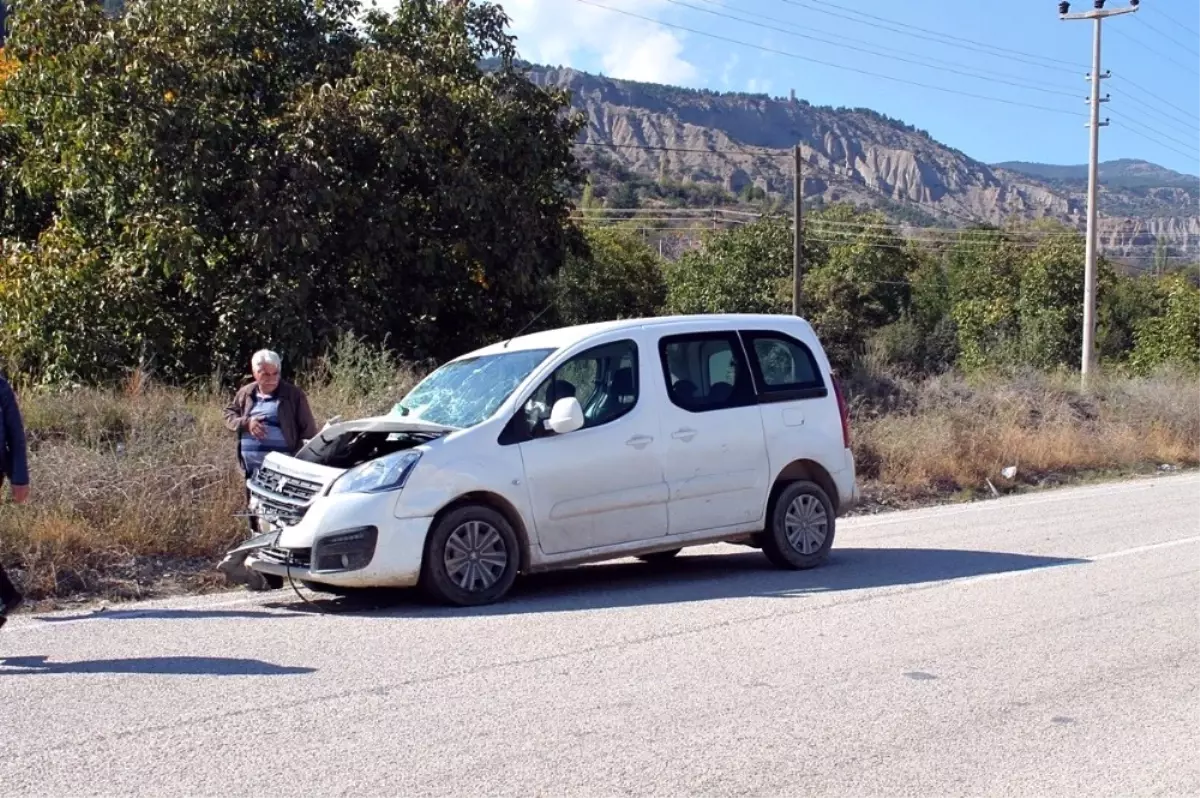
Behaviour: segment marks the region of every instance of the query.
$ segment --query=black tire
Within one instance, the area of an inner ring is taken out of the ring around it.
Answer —
[[[664,563],[672,560],[682,551],[682,547],[674,549],[646,554],[637,556],[637,559],[647,563]]]
[[[505,598],[515,581],[520,564],[520,548],[517,536],[511,525],[501,513],[484,505],[473,504],[456,508],[442,517],[428,537],[421,570],[420,587],[435,602],[463,607],[487,605]],[[452,558],[463,562],[462,568],[451,569],[447,562],[449,552]],[[475,530],[477,546],[471,552],[471,528]]]
[[[282,589],[284,582],[284,578],[280,576],[258,572],[251,572],[246,586],[248,590],[255,592],[267,592]]]
[[[798,570],[816,567],[827,559],[835,537],[836,517],[832,503],[826,492],[818,484],[808,481],[798,481],[784,485],[772,507],[767,527],[762,534],[762,550],[769,560],[779,568]],[[808,521],[808,526],[793,530],[793,535],[789,538],[788,521],[789,510],[798,503],[802,521]],[[818,545],[814,545],[819,534],[818,530],[823,530],[823,536]]]

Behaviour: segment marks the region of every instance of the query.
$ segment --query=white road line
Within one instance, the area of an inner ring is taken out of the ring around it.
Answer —
[[[959,507],[945,506],[932,509],[890,512],[885,516],[846,518],[842,527],[848,531],[902,523],[917,522],[968,513],[1069,501],[1097,493],[1106,494],[1144,491],[1163,485],[1200,483],[1200,476],[1193,474],[1176,476],[1154,477],[1147,481],[1106,484],[1093,487],[1056,489],[1049,495],[1009,497],[999,500],[977,502]],[[54,628],[102,620],[109,614],[134,615],[160,611],[185,612],[248,605],[262,604],[271,597],[262,595],[218,601],[175,604],[166,598],[162,603],[129,605],[128,610],[121,605],[103,612],[90,614],[85,617],[51,621],[21,620],[19,616],[11,619],[0,636],[50,630]],[[1095,562],[1198,541],[1200,538],[1188,538],[1087,558]],[[1004,577],[1017,571],[953,580],[957,582]],[[284,610],[277,613],[282,617],[293,617],[297,614]],[[45,614],[50,617],[71,612],[63,610]]]
[[[1026,495],[974,502],[960,506],[945,506],[931,510],[916,509],[907,511],[888,512],[879,516],[858,516],[847,518],[839,523],[846,531],[865,529],[894,524],[932,520],[975,512],[985,512],[1077,500],[1091,495],[1136,492],[1149,490],[1164,484],[1200,484],[1200,477],[1189,475],[1184,477],[1157,477],[1146,483],[1123,483],[1092,488],[1072,489],[1054,489],[1054,495]]]
[[[202,611],[216,608],[263,603],[264,597],[253,597],[226,601],[178,606],[164,606],[99,613],[86,617],[61,621],[43,622],[39,625],[29,622],[0,632],[0,637],[4,634],[50,631],[62,626],[101,620],[117,615],[134,616],[162,611],[175,612]],[[936,588],[952,584],[959,585],[1012,578],[1034,574],[1054,572],[1057,566],[1018,569],[966,577],[951,578],[917,585],[897,586],[885,589],[870,590],[868,596],[863,596],[850,603],[904,593]],[[1072,565],[1084,565],[1187,545],[1200,544],[1200,535],[1093,555],[1076,557],[1082,561]],[[285,610],[276,612],[281,618],[294,617],[322,617],[306,613],[290,613]]]
[[[1153,551],[1189,544],[1200,543],[1200,535],[1192,537],[1157,543],[1119,551],[1106,553],[1090,557],[1090,561],[1103,561]]]

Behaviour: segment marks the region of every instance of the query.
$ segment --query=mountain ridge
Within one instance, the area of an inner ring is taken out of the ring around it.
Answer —
[[[1134,188],[1151,186],[1193,188],[1200,186],[1200,176],[1185,174],[1145,160],[1125,158],[1099,162],[1097,171],[1100,184],[1112,187]],[[1007,161],[991,164],[995,168],[1000,168],[1053,182],[1086,183],[1088,176],[1088,164],[1064,165],[1022,161]]]
[[[734,195],[750,193],[789,203],[793,193],[792,146],[799,141],[803,164],[802,195],[806,203],[849,202],[879,207],[924,223],[960,225],[1053,218],[1082,230],[1086,211],[1086,179],[1077,181],[1073,167],[1013,161],[989,165],[933,138],[926,130],[869,109],[812,105],[801,98],[686,88],[608,78],[572,68],[521,64],[534,84],[569,90],[572,107],[587,119],[581,138],[581,157],[600,184],[618,182],[627,177],[720,189]],[[1107,162],[1119,178],[1100,187],[1101,245],[1115,254],[1143,256],[1163,247],[1177,256],[1194,248],[1200,237],[1200,177],[1186,184],[1187,176],[1135,158]],[[1135,185],[1135,171],[1145,184]]]

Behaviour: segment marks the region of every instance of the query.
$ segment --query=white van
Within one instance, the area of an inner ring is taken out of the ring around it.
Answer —
[[[330,425],[293,457],[272,453],[248,487],[264,533],[241,546],[245,567],[275,579],[290,576],[315,589],[337,592],[355,588],[421,586],[439,602],[478,606],[504,598],[518,574],[630,556],[651,560],[674,557],[683,547],[725,541],[758,547],[780,568],[810,568],[825,560],[834,539],[835,519],[859,500],[844,397],[809,322],[795,316],[703,315],[619,321],[552,330],[500,342],[445,363],[416,386],[388,416]]]

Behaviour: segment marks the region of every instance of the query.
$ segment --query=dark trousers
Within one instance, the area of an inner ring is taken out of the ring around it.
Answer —
[[[21,598],[21,594],[16,588],[9,578],[4,568],[0,564],[0,602],[7,606],[13,604],[17,598]]]
[[[7,605],[12,604],[14,600],[21,597],[21,593],[16,588],[10,579],[1,562],[0,564],[0,603]],[[6,481],[4,475],[0,472],[0,496],[2,496]]]

